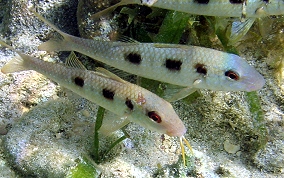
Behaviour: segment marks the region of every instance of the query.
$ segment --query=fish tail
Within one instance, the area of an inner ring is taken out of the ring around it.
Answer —
[[[10,73],[18,72],[22,71],[29,70],[26,66],[27,66],[24,59],[20,57],[15,57],[6,64],[1,68],[1,72],[5,74]]]
[[[41,20],[52,28],[61,35],[61,38],[56,39],[52,39],[40,45],[39,45],[38,49],[41,50],[50,52],[51,51],[72,51],[72,49],[70,49],[70,45],[69,45],[72,38],[72,36],[66,33],[65,33],[58,28],[49,21],[39,14],[33,9],[30,9],[30,11],[34,13],[34,15],[38,17]]]
[[[0,45],[15,51],[20,55],[20,57],[16,57],[11,60],[1,68],[1,72],[5,74],[8,73],[12,73],[22,71],[29,70],[29,63],[31,62],[29,57],[17,51],[11,46],[5,43],[4,41],[0,40]]]

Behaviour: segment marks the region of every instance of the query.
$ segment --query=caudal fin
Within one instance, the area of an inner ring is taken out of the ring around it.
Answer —
[[[74,37],[68,34],[63,32],[49,21],[39,14],[33,9],[30,9],[30,11],[34,13],[34,15],[38,17],[41,20],[52,28],[61,35],[61,37],[57,39],[52,39],[40,45],[39,45],[38,49],[41,50],[50,52],[51,51],[72,51],[70,44],[70,39],[71,39]]]
[[[5,43],[4,41],[0,40],[1,47],[2,46],[8,48],[17,52],[21,57],[16,57],[10,61],[1,68],[1,72],[5,74],[8,73],[12,73],[27,70],[29,70],[27,66],[28,61],[25,60],[26,59],[28,60],[29,56],[27,56],[17,51],[11,46]]]
[[[6,64],[1,68],[1,72],[5,74],[10,73],[18,72],[28,70],[25,66],[25,62],[24,59],[23,59],[19,57],[15,57]]]

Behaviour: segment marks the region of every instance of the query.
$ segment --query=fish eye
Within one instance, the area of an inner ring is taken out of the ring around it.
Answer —
[[[239,74],[238,73],[231,70],[225,72],[225,76],[226,76],[231,79],[236,81],[239,80]]]
[[[150,111],[149,113],[148,111],[148,117],[150,118],[154,121],[158,123],[162,122],[162,120],[160,116],[154,111]]]

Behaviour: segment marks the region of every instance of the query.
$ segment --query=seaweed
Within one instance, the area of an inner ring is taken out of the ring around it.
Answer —
[[[112,143],[104,153],[101,153],[99,150],[100,146],[99,141],[99,131],[102,125],[104,116],[105,110],[104,108],[99,106],[97,113],[95,125],[94,136],[93,147],[93,151],[92,153],[93,159],[97,164],[101,163],[105,156],[117,145],[125,139],[129,137],[129,136],[122,128],[124,135],[122,136]]]
[[[101,172],[101,171],[95,163],[93,163],[91,159],[86,156],[83,156],[82,159],[77,159],[76,162],[78,162],[76,166],[70,170],[70,171],[66,177],[67,178],[78,178],[87,177],[91,177],[95,178],[100,176]]]
[[[121,130],[123,131],[124,135],[122,136],[110,145],[108,149],[106,150],[108,151],[105,151],[104,155],[106,155],[118,144],[127,138],[129,138],[130,137],[126,131],[122,128]]]
[[[252,155],[254,155],[256,151],[263,148],[266,144],[268,140],[267,136],[268,132],[266,126],[266,124],[263,111],[262,112],[260,100],[257,94],[257,92],[246,92],[246,95],[247,101],[249,105],[250,112],[252,116],[252,121],[254,128],[251,134],[255,135],[255,138],[257,139],[250,139],[250,142],[254,141],[253,142],[253,144],[251,143],[249,143],[251,148],[250,148]]]
[[[153,42],[166,43],[179,43],[180,40],[184,31],[188,26],[189,24],[188,22],[191,16],[189,14],[175,11],[168,11],[165,17],[157,35],[154,36],[153,41]]]
[[[99,106],[97,113],[95,125],[94,135],[93,150],[93,154],[92,152],[94,159],[94,161],[97,163],[99,163],[101,159],[100,157],[99,150],[99,129],[101,128],[102,124],[105,111],[105,109],[104,108]]]

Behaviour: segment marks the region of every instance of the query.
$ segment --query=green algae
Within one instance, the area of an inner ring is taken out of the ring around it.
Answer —
[[[85,177],[86,178],[91,178],[89,177],[95,178],[99,177],[101,172],[97,166],[91,161],[87,157],[83,157],[82,160],[78,160],[78,163],[75,168],[71,169],[69,173],[66,177],[67,178],[81,178]]]
[[[153,42],[166,43],[175,43],[175,44],[179,43],[180,40],[184,31],[188,26],[191,15],[185,13],[174,11],[168,11],[165,17],[157,35],[154,36],[153,41]]]
[[[105,109],[104,108],[99,106],[97,113],[95,125],[94,135],[93,148],[93,152],[91,153],[95,162],[99,164],[99,163],[103,162],[102,161],[109,152],[117,145],[125,139],[129,137],[129,136],[123,128],[121,130],[123,131],[124,135],[119,138],[110,145],[104,153],[100,152],[100,143],[99,145],[100,140],[99,131],[103,123],[104,116],[105,112]]]
[[[94,159],[94,161],[97,163],[99,163],[101,159],[100,157],[99,150],[99,129],[101,128],[102,124],[105,111],[105,109],[104,108],[99,106],[97,113],[95,125],[94,137],[93,148],[93,154],[92,152]]]
[[[257,92],[248,92],[246,93],[247,101],[248,103],[250,108],[250,112],[252,116],[252,122],[254,127],[253,132],[257,137],[257,138],[255,141],[255,143],[252,149],[256,151],[262,148],[267,144],[268,138],[267,139],[268,132],[266,126],[266,122],[264,116],[264,114],[262,110],[260,100],[258,94],[257,96]]]
[[[105,151],[104,155],[107,155],[114,147],[127,138],[129,138],[129,135],[124,131],[123,133],[125,134],[122,136],[110,145],[108,149]]]

